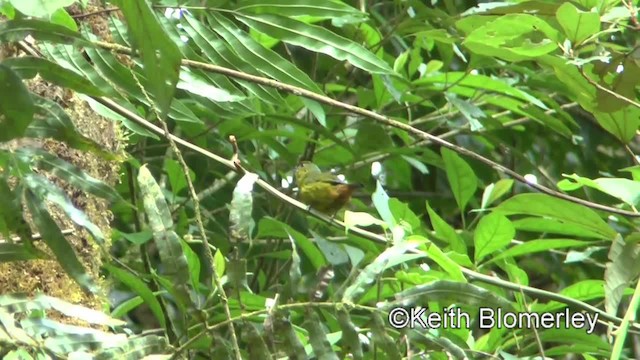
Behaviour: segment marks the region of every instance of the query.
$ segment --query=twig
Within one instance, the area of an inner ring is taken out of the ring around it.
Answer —
[[[634,106],[640,109],[640,103],[628,98],[613,91],[601,85],[589,77],[584,71],[583,67],[577,67],[580,73],[590,84],[594,86],[598,89],[605,92],[610,95],[616,98]]]

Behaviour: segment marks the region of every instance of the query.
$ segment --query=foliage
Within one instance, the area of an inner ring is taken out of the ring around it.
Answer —
[[[437,359],[490,357],[514,359],[539,357],[637,358],[628,335],[640,331],[635,315],[640,303],[637,205],[640,198],[637,132],[640,125],[640,60],[638,12],[632,1],[609,0],[472,2],[464,1],[195,1],[113,1],[114,6],[92,15],[108,19],[110,42],[99,42],[82,14],[66,13],[67,0],[38,8],[39,1],[0,1],[0,42],[16,42],[31,34],[38,51],[0,62],[0,140],[52,137],[83,151],[114,157],[77,132],[61,105],[30,93],[21,80],[39,76],[82,95],[96,112],[127,128],[129,155],[120,185],[113,189],[56,156],[34,148],[0,148],[0,230],[5,240],[16,234],[21,241],[0,243],[0,260],[11,261],[45,257],[32,243],[25,207],[53,255],[85,290],[95,290],[46,207],[54,203],[102,244],[105,235],[38,170],[47,171],[88,193],[114,201],[113,246],[106,259],[105,272],[128,297],[112,304],[111,317],[132,319],[136,310],[149,309],[138,330],[156,327],[162,336],[142,336],[139,343],[123,339],[134,353],[152,344],[150,353],[201,358],[395,358],[420,356]],[[312,160],[322,169],[343,172],[366,187],[345,212],[330,218],[295,201],[292,171],[300,160]],[[607,325],[589,334],[584,327],[483,329],[477,319],[483,309],[536,313],[581,312],[596,315]],[[469,314],[471,321],[456,328],[392,327],[391,317],[419,307],[440,314],[457,309]],[[16,352],[32,349],[25,339],[2,337]],[[70,353],[70,347],[47,348],[48,356]],[[4,319],[26,310],[11,308],[0,311]],[[60,346],[74,344],[74,338],[59,338]],[[52,326],[37,323],[42,332]]]

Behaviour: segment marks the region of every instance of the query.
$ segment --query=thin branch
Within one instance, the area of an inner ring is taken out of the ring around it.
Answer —
[[[228,298],[224,289],[222,281],[215,266],[215,262],[212,250],[209,243],[204,226],[200,209],[200,203],[194,186],[192,180],[188,166],[180,150],[171,136],[167,123],[158,110],[149,96],[146,90],[139,81],[134,72],[132,72],[134,79],[149,103],[158,121],[162,124],[163,130],[163,135],[169,142],[170,148],[177,158],[182,168],[188,187],[190,196],[193,203],[195,218],[198,229],[201,234],[202,240],[204,245],[203,249],[205,254],[205,262],[207,269],[210,273],[220,298],[227,319],[231,319],[231,313]],[[238,339],[234,325],[231,321],[229,324],[229,330],[236,359],[241,360],[242,356],[240,351]],[[209,284],[211,280],[207,274],[205,279]],[[206,318],[202,317],[202,321],[206,324]]]
[[[479,154],[404,123],[392,119],[383,115],[318,94],[312,91],[270,79],[215,65],[195,61],[183,58],[182,64],[189,67],[196,68],[263,85],[308,98],[324,104],[336,107],[374,120],[380,123],[403,130],[420,138],[450,149],[458,153],[488,165],[496,170],[508,175],[520,182],[530,187],[548,195],[582,205],[591,208],[607,212],[630,217],[640,217],[640,213],[620,209],[596,203],[559,192],[548,187],[527,181],[525,177],[506,167]],[[102,42],[95,42],[97,46],[131,55],[131,49],[120,45]]]
[[[634,106],[640,109],[640,103],[628,98],[613,91],[601,85],[589,77],[584,71],[583,67],[578,67],[578,70],[583,77],[592,85],[598,89],[605,92],[610,95],[616,98]]]

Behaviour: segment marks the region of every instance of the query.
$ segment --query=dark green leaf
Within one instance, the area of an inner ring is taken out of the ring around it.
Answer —
[[[301,233],[295,230],[288,225],[272,218],[264,217],[259,221],[257,238],[272,237],[276,237],[285,238],[292,237],[299,249],[305,254],[316,270],[317,270],[326,265],[326,260],[322,254],[314,244],[305,236]]]
[[[34,103],[36,107],[36,111],[34,121],[30,124],[25,133],[26,137],[43,138],[49,137],[63,142],[69,146],[80,150],[93,152],[102,156],[108,159],[114,159],[115,155],[105,150],[98,144],[94,141],[78,133],[72,121],[62,107],[53,101],[34,95],[33,96]]]
[[[22,148],[15,151],[18,157],[35,168],[47,171],[53,175],[90,194],[113,201],[117,200],[121,198],[117,191],[105,183],[88,175],[85,171],[71,164],[48,152],[35,148]]]
[[[39,175],[33,173],[25,174],[24,179],[25,183],[34,195],[38,197],[42,202],[47,200],[57,205],[66,213],[70,220],[86,229],[93,237],[98,244],[103,244],[105,240],[103,233],[88,217],[85,213],[74,206],[63,191],[45,178]]]
[[[83,266],[78,259],[73,248],[64,236],[53,219],[49,214],[45,204],[44,199],[36,195],[32,190],[27,190],[26,195],[27,205],[32,216],[35,224],[42,236],[43,240],[52,251],[58,262],[69,275],[73,279],[78,283],[83,290],[95,293],[98,289],[91,278],[86,272]]]
[[[467,250],[466,245],[463,239],[456,233],[455,229],[440,217],[437,212],[432,209],[428,202],[427,205],[427,210],[431,224],[437,236],[441,239],[449,242],[451,249],[459,253],[463,254],[467,254]]]
[[[34,117],[34,106],[33,101],[29,92],[18,75],[9,67],[0,62],[0,95],[0,125],[3,129],[0,133],[0,142],[5,141],[22,136]],[[0,31],[2,25],[0,22]]]
[[[441,150],[441,154],[444,161],[448,180],[455,198],[460,210],[464,211],[469,200],[473,195],[477,188],[477,178],[471,167],[456,153],[444,147]]]
[[[26,246],[22,244],[15,244],[3,242],[0,242],[0,262],[20,261],[33,259],[46,258],[45,254],[43,253],[38,254],[38,253],[31,250]]]
[[[10,58],[5,60],[1,64],[9,66],[23,78],[32,79],[38,74],[44,79],[57,85],[61,86],[83,93],[93,96],[103,96],[104,94],[101,90],[96,87],[88,80],[77,73],[67,69],[55,63],[43,58],[28,56]]]
[[[86,40],[77,32],[71,30],[64,26],[55,24],[45,21],[30,19],[20,19],[0,22],[0,42],[10,42],[21,41],[29,35],[38,40],[72,44],[85,46],[92,44]]]
[[[136,276],[126,271],[109,264],[104,264],[104,266],[114,278],[126,285],[129,289],[141,297],[147,307],[148,306],[151,311],[162,327],[165,328],[166,324],[164,313],[158,300],[146,284],[146,283]]]

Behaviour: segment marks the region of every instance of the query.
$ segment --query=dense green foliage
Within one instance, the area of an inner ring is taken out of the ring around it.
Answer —
[[[54,204],[101,246],[105,274],[125,300],[113,300],[110,317],[83,321],[110,326],[109,331],[71,328],[44,317],[44,309],[72,306],[51,298],[21,299],[4,294],[0,301],[0,347],[15,358],[70,356],[137,359],[149,354],[206,359],[266,359],[535,358],[639,358],[631,343],[640,330],[635,318],[640,303],[639,260],[640,145],[640,27],[637,7],[632,0],[516,1],[474,3],[469,1],[320,1],[316,0],[170,1],[118,0],[98,10],[82,1],[70,12],[71,1],[0,0],[0,41],[26,52],[0,60],[0,143],[19,138],[54,138],[74,148],[108,159],[123,160],[76,131],[64,108],[56,101],[32,94],[22,81],[35,76],[75,92],[99,114],[116,122],[127,135],[121,182],[114,188],[40,148],[0,149],[0,232],[4,239],[19,235],[21,242],[0,242],[2,262],[47,257],[34,246],[23,218],[33,220],[53,256],[86,292],[99,292],[44,204]],[[363,185],[345,211],[329,218],[297,201],[293,171],[300,160],[312,160],[319,166]],[[479,317],[483,310],[539,314],[586,314],[601,321],[594,329],[557,322],[555,328],[483,327]],[[84,192],[113,202],[112,241],[40,171],[49,172]],[[435,315],[460,310],[470,317],[456,328],[394,328],[390,323],[399,310],[421,308]],[[94,33],[96,18],[103,22],[109,36]],[[135,331],[154,330],[153,334],[130,335],[119,320]]]

